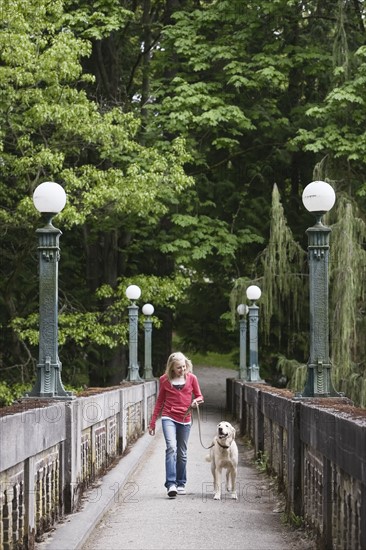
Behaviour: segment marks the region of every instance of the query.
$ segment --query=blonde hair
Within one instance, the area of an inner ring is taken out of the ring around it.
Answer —
[[[171,380],[175,377],[175,375],[173,371],[175,364],[184,361],[185,363],[186,368],[185,375],[190,372],[192,372],[193,368],[192,362],[181,352],[176,352],[171,354],[168,358],[165,373],[170,381]]]

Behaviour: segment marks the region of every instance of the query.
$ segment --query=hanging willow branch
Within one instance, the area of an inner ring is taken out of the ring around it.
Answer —
[[[335,216],[337,221],[332,227],[332,237],[330,269],[330,309],[332,313],[331,322],[331,348],[333,363],[333,376],[336,387],[361,406],[366,406],[366,372],[364,361],[366,351],[365,338],[366,321],[364,313],[365,305],[365,288],[366,254],[363,245],[366,240],[366,224],[358,215],[357,206],[348,198],[338,194],[337,199]]]
[[[345,80],[348,76],[349,70],[349,50],[347,38],[347,33],[345,27],[345,11],[344,0],[339,0],[338,5],[338,9],[335,33],[334,37],[333,46],[333,63],[335,67],[341,67],[344,72],[344,76]]]
[[[262,255],[263,275],[263,298],[261,302],[264,333],[268,341],[271,330],[271,321],[276,314],[276,322],[280,325],[285,322],[289,323],[294,331],[300,326],[302,304],[307,303],[304,299],[303,269],[306,256],[305,252],[294,239],[291,231],[287,225],[277,185],[274,184],[272,195],[270,235],[269,243]],[[277,337],[281,339],[281,330]]]
[[[247,301],[246,294],[246,290],[250,284],[258,285],[262,289],[262,278],[252,279],[242,277],[235,280],[233,288],[231,291],[229,299],[230,305],[231,319],[232,327],[236,326],[235,325],[236,313],[237,309],[236,309],[239,304],[245,304]]]
[[[365,363],[366,351],[366,301],[365,279],[366,271],[366,224],[360,217],[355,203],[350,198],[338,193],[336,207],[328,215],[337,221],[332,226],[329,272],[330,276],[330,332],[333,369],[332,373],[337,391],[342,391],[359,406],[366,407],[366,367]],[[249,284],[258,284],[262,290],[261,303],[261,326],[267,341],[275,333],[280,343],[281,331],[287,321],[292,335],[299,329],[303,305],[308,306],[308,283],[304,284],[304,273],[305,253],[294,240],[291,232],[287,225],[277,186],[274,185],[272,197],[270,237],[268,246],[261,255],[262,277],[255,279],[241,278],[236,281],[230,297],[230,302],[233,319],[238,304],[246,301],[246,289]],[[290,379],[291,389],[299,390],[303,388],[306,372],[306,366],[302,366],[294,360],[279,354],[277,368]],[[323,165],[316,167],[322,172]]]
[[[246,301],[246,289],[249,284],[257,284],[262,289],[261,303],[261,326],[267,342],[272,329],[280,342],[281,338],[281,324],[285,322],[291,324],[294,331],[299,327],[302,307],[304,300],[303,269],[306,254],[295,241],[291,231],[287,225],[277,185],[274,184],[272,195],[271,218],[269,244],[260,257],[262,268],[263,276],[254,280],[245,278],[238,279],[235,283],[230,296],[230,304],[232,317],[234,320],[237,305]],[[270,325],[275,315],[276,328]]]

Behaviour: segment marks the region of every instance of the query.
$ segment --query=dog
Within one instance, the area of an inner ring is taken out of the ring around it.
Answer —
[[[214,488],[214,500],[221,500],[221,486],[222,470],[226,468],[226,490],[231,493],[231,499],[237,499],[236,484],[238,461],[238,448],[235,440],[236,430],[229,422],[221,421],[217,426],[217,432],[214,438],[210,449],[210,453],[205,459],[211,463],[211,471],[213,476]]]

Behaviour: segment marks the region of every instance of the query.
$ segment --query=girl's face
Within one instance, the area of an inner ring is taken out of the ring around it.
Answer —
[[[174,377],[178,377],[184,376],[184,375],[186,371],[186,365],[184,360],[180,360],[176,362],[173,367],[173,371]]]

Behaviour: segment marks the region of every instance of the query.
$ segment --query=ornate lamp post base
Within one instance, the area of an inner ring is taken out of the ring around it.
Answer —
[[[266,382],[264,380],[260,378],[259,370],[259,366],[258,366],[254,364],[249,367],[248,368],[248,377],[247,382],[264,383]]]
[[[298,392],[295,395],[295,399],[304,398],[331,397],[340,398],[344,397],[344,393],[338,392],[334,389],[331,378],[331,374],[332,364],[323,364],[320,360],[317,364],[307,364],[307,377],[304,389],[302,393]]]
[[[137,382],[143,382],[143,379],[140,377],[139,372],[139,366],[137,365],[138,366],[133,366],[128,368],[128,373],[126,379],[126,381]]]
[[[37,397],[47,399],[51,398],[64,399],[74,399],[75,397],[72,392],[66,391],[61,380],[61,373],[62,365],[60,361],[52,365],[49,356],[46,360],[45,364],[37,364],[37,378],[35,384],[30,393],[24,395],[24,399]]]

